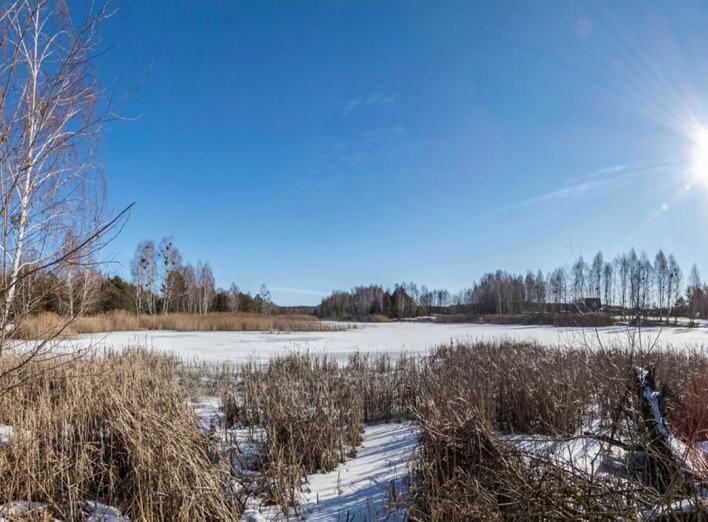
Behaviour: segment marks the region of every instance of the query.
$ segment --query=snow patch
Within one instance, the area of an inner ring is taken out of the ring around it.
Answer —
[[[7,444],[12,436],[14,435],[14,431],[12,426],[8,425],[0,425],[0,449]]]
[[[392,522],[406,520],[402,509],[390,511],[389,500],[395,501],[407,489],[406,484],[408,461],[418,443],[418,429],[409,423],[395,424],[390,423],[366,426],[362,445],[357,450],[357,455],[327,474],[315,474],[310,476],[303,497],[303,505],[308,513],[304,518],[309,522],[322,522],[335,520],[364,521],[388,520]]]

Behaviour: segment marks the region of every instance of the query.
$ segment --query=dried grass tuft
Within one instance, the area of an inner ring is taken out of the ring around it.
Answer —
[[[120,353],[108,352],[102,355],[91,355],[58,367],[46,359],[34,360],[25,371],[34,373],[31,381],[0,396],[0,422],[13,426],[14,434],[0,453],[0,502],[22,500],[46,503],[61,511],[68,509],[67,519],[80,520],[81,501],[96,500],[119,507],[133,520],[213,521],[234,519],[236,509],[227,491],[226,464],[203,432],[178,383],[178,361],[139,348]]]

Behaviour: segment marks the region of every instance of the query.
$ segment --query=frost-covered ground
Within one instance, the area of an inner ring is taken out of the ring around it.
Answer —
[[[345,359],[353,351],[380,353],[384,352],[393,355],[404,353],[423,353],[436,345],[464,341],[506,339],[537,341],[546,345],[592,346],[614,344],[626,345],[630,339],[646,348],[655,343],[677,347],[708,347],[708,327],[693,328],[681,327],[642,329],[639,335],[635,328],[620,326],[598,328],[562,328],[540,326],[410,323],[359,324],[357,329],[329,332],[263,333],[255,332],[177,332],[173,331],[121,332],[80,336],[70,342],[79,346],[93,345],[119,347],[141,345],[175,353],[188,360],[196,359],[211,362],[241,362],[251,359],[266,360],[272,356],[295,350],[308,350],[315,353],[326,353],[338,359]]]

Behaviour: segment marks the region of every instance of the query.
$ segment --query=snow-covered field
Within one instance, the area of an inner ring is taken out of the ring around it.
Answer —
[[[242,362],[250,359],[266,360],[274,355],[295,351],[308,350],[314,353],[325,353],[337,359],[346,359],[351,352],[387,353],[393,355],[404,353],[423,353],[437,345],[465,341],[507,339],[536,341],[544,345],[591,346],[617,344],[627,345],[630,340],[647,348],[654,343],[678,348],[693,347],[708,348],[708,328],[645,328],[639,334],[635,328],[620,326],[598,328],[559,328],[546,326],[410,323],[359,324],[357,329],[329,332],[262,333],[254,332],[177,332],[173,331],[119,332],[79,336],[70,343],[80,346],[90,345],[120,347],[141,345],[175,353],[188,360],[194,359],[211,362]]]

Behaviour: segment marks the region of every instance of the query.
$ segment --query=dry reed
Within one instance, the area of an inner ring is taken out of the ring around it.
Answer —
[[[272,315],[232,313],[187,314],[179,313],[160,315],[134,314],[124,311],[115,311],[110,313],[81,317],[70,321],[52,313],[44,313],[27,317],[17,326],[15,336],[21,339],[38,339],[50,332],[54,332],[59,325],[67,324],[64,335],[125,331],[162,330],[187,331],[251,331],[284,332],[337,331],[355,327],[355,326],[322,321],[312,316],[302,315]]]
[[[227,464],[203,432],[178,383],[178,362],[173,358],[134,348],[122,353],[108,352],[76,359],[69,365],[55,366],[51,360],[37,359],[23,371],[33,372],[30,381],[0,396],[0,422],[12,426],[14,433],[0,453],[0,503],[20,500],[47,503],[68,520],[81,520],[81,502],[94,499],[118,507],[134,521],[216,521],[236,519],[237,510],[228,491]]]
[[[410,520],[632,520],[641,510],[670,505],[687,494],[685,476],[674,475],[661,492],[641,480],[585,474],[540,454],[530,453],[499,437],[498,432],[535,434],[561,441],[580,437],[591,424],[618,439],[636,455],[651,443],[642,432],[641,420],[627,413],[638,411],[627,376],[633,367],[658,367],[667,399],[666,410],[685,435],[696,432],[697,419],[708,419],[708,403],[700,398],[708,368],[706,356],[698,351],[546,348],[528,343],[499,342],[443,346],[421,358],[353,354],[345,365],[315,354],[293,354],[272,359],[267,365],[248,364],[241,367],[180,364],[176,359],[142,350],[86,356],[70,366],[54,367],[38,359],[24,371],[35,372],[27,384],[0,395],[0,424],[11,424],[16,432],[0,453],[0,503],[12,500],[42,501],[54,507],[53,516],[78,518],[82,500],[93,499],[120,507],[135,520],[227,520],[235,518],[237,500],[229,492],[226,460],[203,433],[192,410],[187,406],[189,396],[221,393],[227,427],[236,424],[257,428],[265,434],[259,447],[257,490],[286,511],[297,510],[300,489],[310,473],[330,470],[357,451],[364,422],[411,419],[420,427],[420,449],[412,465]]]
[[[668,397],[666,410],[678,423],[686,408],[674,407],[692,399],[688,382],[695,382],[695,375],[706,375],[706,357],[700,352],[655,350],[645,353],[625,348],[609,350],[555,349],[512,343],[478,343],[471,346],[442,347],[422,364],[417,400],[410,413],[420,429],[421,446],[412,467],[412,499],[408,510],[411,520],[432,522],[454,520],[634,520],[644,511],[662,508],[655,520],[703,520],[707,514],[687,481],[687,474],[664,456],[652,453],[655,442],[640,411],[642,399],[634,389],[633,370],[634,366],[663,368],[663,389]],[[600,474],[590,474],[542,452],[523,451],[516,445],[496,437],[497,431],[544,434],[557,442],[597,436],[608,447],[619,447],[629,456],[624,476],[611,468]],[[708,405],[692,400],[691,417],[707,418]],[[680,501],[696,501],[690,517],[679,518]],[[655,480],[659,467],[672,472],[660,481]],[[692,480],[706,480],[693,471]]]
[[[248,426],[260,426],[266,434],[261,463],[262,489],[272,501],[277,503],[286,511],[297,506],[298,493],[308,474],[329,471],[348,457],[354,456],[361,441],[364,422],[387,421],[398,418],[407,410],[412,391],[409,384],[416,381],[417,366],[412,359],[402,358],[394,363],[386,356],[374,357],[356,354],[352,355],[348,364],[342,365],[326,357],[309,354],[293,354],[275,358],[266,365],[249,364],[243,367],[239,378],[240,386],[225,390],[223,396],[225,415],[228,424],[239,423]]]

